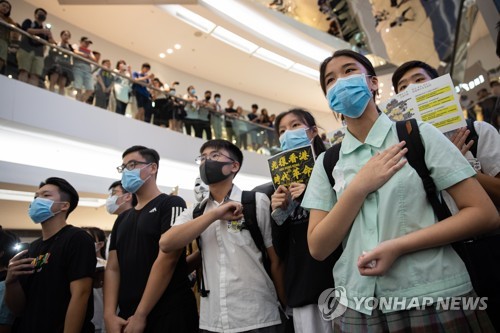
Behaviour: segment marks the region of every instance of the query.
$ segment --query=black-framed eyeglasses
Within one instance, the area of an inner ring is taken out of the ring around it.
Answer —
[[[129,171],[134,170],[138,164],[143,164],[147,165],[152,163],[150,162],[145,162],[132,160],[125,164],[123,164],[117,167],[117,171],[120,173],[122,173],[125,169]]]
[[[223,156],[234,162],[236,161],[232,158],[228,156],[217,151],[214,151],[207,155],[201,155],[195,158],[195,161],[198,165],[204,162],[208,159],[213,161],[217,161],[219,160],[221,156]]]

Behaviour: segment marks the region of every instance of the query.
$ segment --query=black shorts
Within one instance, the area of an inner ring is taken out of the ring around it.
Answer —
[[[145,96],[138,93],[136,93],[135,96],[136,96],[137,106],[139,108],[150,109],[152,108],[151,99],[148,97],[150,96]]]

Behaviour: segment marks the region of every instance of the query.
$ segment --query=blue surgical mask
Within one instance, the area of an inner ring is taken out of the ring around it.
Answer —
[[[171,96],[174,96],[176,92],[175,90],[170,90],[169,93]]]
[[[145,167],[135,169],[128,171],[130,170],[125,169],[122,174],[122,178],[121,182],[123,187],[127,192],[134,193],[142,186],[149,177],[145,180],[142,180],[140,174],[141,170]],[[151,165],[149,164],[144,167]]]
[[[308,128],[299,128],[292,130],[286,130],[279,138],[282,150],[288,150],[304,146],[310,144],[311,140],[308,138],[307,133]]]
[[[195,95],[196,91],[195,89],[191,89],[190,92],[192,95]]]
[[[362,115],[370,100],[373,96],[367,84],[365,74],[356,74],[343,78],[339,78],[335,84],[327,91],[326,97],[330,107],[334,111],[340,113],[349,118],[358,118]]]
[[[56,214],[60,212],[54,213],[52,212],[51,208],[55,201],[48,199],[36,197],[32,202],[29,208],[28,213],[33,222],[37,224],[44,222],[52,217]]]
[[[216,97],[215,100],[218,104],[219,103],[221,99],[218,97]]]

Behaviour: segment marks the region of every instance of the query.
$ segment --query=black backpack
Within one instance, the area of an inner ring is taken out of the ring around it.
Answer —
[[[243,206],[243,213],[245,221],[243,225],[243,229],[248,229],[255,244],[262,254],[262,258],[264,267],[269,276],[271,276],[270,271],[270,259],[266,249],[261,231],[257,223],[256,204],[255,191],[242,191],[242,197],[241,202]],[[206,288],[203,276],[203,269],[200,269],[197,275],[200,288],[200,295],[203,297],[207,297],[209,292]],[[207,200],[203,204],[201,203],[197,205],[193,211],[193,219],[194,219],[202,215],[205,209]],[[197,237],[196,241],[201,255],[202,253],[202,245],[200,241],[200,237]]]
[[[396,126],[398,137],[400,141],[405,141],[408,151],[405,156],[410,166],[416,170],[422,181],[426,195],[439,221],[451,216],[451,212],[437,191],[436,186],[425,163],[425,150],[421,140],[420,134],[417,122],[414,118],[396,122]],[[334,187],[335,181],[332,175],[333,170],[339,158],[341,143],[338,143],[327,150],[324,157],[323,164],[331,185]],[[477,151],[477,134],[474,129],[475,137],[473,137],[472,132],[469,136],[469,140],[474,138]]]

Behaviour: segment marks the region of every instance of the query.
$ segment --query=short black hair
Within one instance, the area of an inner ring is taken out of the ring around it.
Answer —
[[[229,141],[228,140],[220,139],[214,139],[206,142],[201,146],[200,151],[200,155],[204,150],[208,148],[213,148],[217,150],[222,149],[224,149],[228,151],[231,158],[238,162],[240,165],[240,171],[242,166],[243,158],[243,154],[241,150],[235,145]]]
[[[18,252],[15,247],[20,241],[19,237],[13,233],[9,231],[5,230],[0,226],[0,267],[7,267],[10,259]]]
[[[136,145],[129,148],[122,154],[122,158],[131,153],[137,152],[144,158],[145,158],[148,163],[155,163],[157,164],[157,168],[159,168],[159,162],[160,158],[158,152],[155,150],[144,146]]]
[[[58,187],[60,196],[61,196],[61,200],[69,202],[70,206],[66,214],[67,218],[71,212],[77,207],[79,200],[79,196],[77,192],[73,186],[68,182],[64,179],[56,177],[49,177],[45,181],[40,183],[39,188],[40,188],[46,185],[53,185]]]
[[[148,63],[143,63],[141,67],[142,68],[147,67],[145,68],[151,69],[151,65]]]
[[[213,93],[209,90],[206,90],[204,94],[211,94]]]
[[[46,16],[48,14],[46,10],[42,8],[36,8],[34,12],[35,15],[38,11],[41,11],[45,13]]]
[[[258,105],[256,104],[252,104],[251,107],[255,109],[258,109]]]
[[[490,81],[490,88],[492,88],[496,86],[500,86],[500,82],[496,80],[492,80],[494,81]]]
[[[376,77],[377,76],[374,68],[370,60],[363,55],[354,51],[347,49],[343,49],[337,51],[333,53],[333,55],[327,58],[321,63],[320,68],[320,84],[323,92],[326,96],[327,91],[326,90],[326,85],[325,81],[326,69],[327,65],[335,58],[343,56],[349,57],[355,60],[361,64],[367,71],[368,75]],[[375,100],[375,96],[378,95],[378,90],[373,92],[373,97]]]
[[[60,36],[61,38],[63,34],[66,33],[68,33],[71,37],[71,32],[68,30],[63,30],[60,32]]]
[[[114,188],[119,186],[124,194],[130,193],[130,192],[126,190],[123,186],[121,182],[121,180],[116,180],[118,181],[113,182],[108,189],[108,191],[110,191]],[[131,203],[134,208],[137,205],[138,201],[136,196],[135,193],[131,193],[132,195],[132,201]]]
[[[10,17],[12,6],[10,2],[5,0],[1,0],[3,1],[0,1],[0,3],[7,3],[9,6],[9,10],[5,15],[6,17]]]
[[[222,96],[218,93],[217,93],[214,95],[214,98],[220,97],[219,98]]]
[[[424,69],[431,79],[435,79],[435,78],[439,77],[437,70],[428,64],[421,61],[416,60],[412,61],[409,61],[399,66],[393,74],[392,79],[392,84],[395,92],[399,94],[398,88],[398,84],[401,79],[405,74],[407,72],[412,69],[416,68],[420,68]]]

